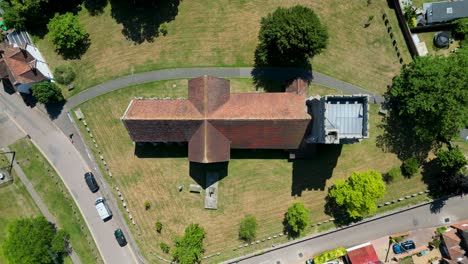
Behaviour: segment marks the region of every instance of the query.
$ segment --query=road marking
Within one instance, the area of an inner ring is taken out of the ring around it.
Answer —
[[[71,122],[74,123],[74,121],[69,112],[67,112],[67,115]]]

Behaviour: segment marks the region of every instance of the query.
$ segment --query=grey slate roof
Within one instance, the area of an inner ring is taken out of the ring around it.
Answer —
[[[433,23],[448,22],[460,18],[468,17],[468,0],[457,0],[459,1],[447,2],[436,2],[432,3],[426,11],[427,21],[429,24]]]
[[[368,112],[369,108],[367,95],[353,95],[349,96],[328,96],[322,97],[318,96],[309,98],[308,103],[309,111],[313,117],[311,131],[306,140],[307,143],[342,144],[359,142],[358,141],[368,137]]]

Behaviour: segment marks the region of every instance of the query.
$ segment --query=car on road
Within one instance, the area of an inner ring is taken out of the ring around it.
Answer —
[[[97,210],[99,215],[103,221],[107,221],[108,220],[112,217],[112,213],[105,201],[106,200],[102,197],[98,197],[95,202],[95,206]]]
[[[94,193],[98,191],[99,189],[99,187],[92,172],[86,172],[84,175],[85,180],[90,190]]]
[[[313,264],[314,263],[313,258],[311,258],[305,261],[307,262],[304,263],[309,264]]]
[[[393,245],[393,250],[395,254],[399,254],[404,253],[411,250],[415,249],[415,244],[413,240],[407,240],[409,241],[400,242],[402,243],[397,243]]]
[[[114,231],[114,235],[118,243],[121,247],[125,246],[127,243],[127,242],[122,230],[119,228]]]
[[[0,180],[4,180],[5,177],[3,173],[0,173]]]

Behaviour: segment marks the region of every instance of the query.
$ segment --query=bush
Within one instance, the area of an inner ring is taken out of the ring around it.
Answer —
[[[163,242],[161,242],[160,245],[161,250],[165,253],[167,253],[165,254],[169,253],[170,249],[169,245]]]
[[[180,237],[175,240],[175,244],[172,250],[173,259],[176,263],[183,264],[187,264],[200,263],[202,258],[202,254],[204,250],[203,240],[205,236],[205,230],[197,224],[190,224],[185,230],[184,236]]]
[[[347,253],[346,249],[344,248],[337,248],[332,250],[326,251],[320,254],[314,258],[314,262],[315,264],[319,264],[333,260],[346,255]]]
[[[161,24],[160,23],[159,29],[159,33],[163,35],[164,36],[166,36],[168,33],[168,26],[166,22],[165,22]]]
[[[250,242],[254,240],[256,236],[256,230],[258,225],[257,222],[256,218],[253,216],[246,216],[241,222],[240,224],[239,235],[240,238],[248,242]]]
[[[462,18],[455,21],[456,28],[455,26],[455,32],[461,36],[461,37],[466,38],[466,37],[468,34],[468,18]]]
[[[384,175],[384,180],[388,183],[393,182],[398,179],[402,176],[401,169],[399,167],[395,167],[391,169]]]
[[[50,82],[41,82],[37,84],[36,84],[31,88],[32,94],[39,102],[45,104],[52,103],[56,103],[60,102],[64,100],[61,89],[54,83]]]
[[[439,239],[435,239],[432,241],[428,243],[435,248],[439,248],[441,243],[441,240]]]
[[[72,83],[74,80],[76,76],[76,74],[74,70],[70,66],[66,65],[59,65],[54,71],[54,77],[57,82],[64,85],[68,85]]]
[[[145,210],[149,210],[151,207],[151,203],[149,201],[145,201],[144,204]]]
[[[303,231],[309,226],[310,226],[311,220],[309,216],[310,210],[306,208],[302,202],[295,202],[289,207],[285,217],[286,228],[287,228],[291,237],[295,237],[300,236]]]
[[[410,158],[406,160],[405,160],[402,165],[401,170],[404,176],[410,177],[417,173],[420,165],[417,159],[415,158]]]
[[[457,147],[447,151],[441,151],[437,153],[437,157],[436,161],[437,163],[440,167],[443,173],[450,176],[454,175],[464,167],[467,165],[467,161],[464,155],[461,150]]]
[[[159,221],[158,220],[155,224],[155,228],[158,233],[161,233],[163,226],[161,222]]]
[[[438,234],[442,234],[443,233],[448,229],[444,226],[437,228],[436,231]]]

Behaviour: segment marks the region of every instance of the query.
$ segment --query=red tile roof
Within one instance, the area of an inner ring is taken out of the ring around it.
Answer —
[[[197,162],[217,162],[229,160],[229,154],[230,148],[248,148],[297,149],[303,139],[311,118],[307,112],[305,97],[294,93],[250,93],[230,94],[229,81],[223,79],[205,76],[189,80],[189,95],[187,100],[136,99],[132,101],[122,119],[132,139],[137,142],[162,142],[189,141],[189,160]]]
[[[348,257],[351,263],[354,264],[372,264],[381,263],[377,255],[373,246],[371,245],[366,245],[368,246],[361,247],[348,252]]]
[[[451,225],[452,227],[457,229],[460,230],[468,230],[468,220],[463,220],[465,221],[458,222],[454,224]]]
[[[444,244],[447,249],[450,259],[455,260],[458,258],[462,257],[465,253],[465,251],[460,247],[461,239],[458,235],[457,237],[456,231],[454,228],[443,233],[442,236],[444,243]]]
[[[0,63],[4,65],[0,67],[1,71],[0,75],[4,78],[8,77],[10,80],[13,85],[44,81],[47,79],[40,71],[36,69],[36,63],[35,59],[29,52],[24,49],[17,48],[11,47],[13,46],[4,45],[2,49],[2,58],[0,59]]]

